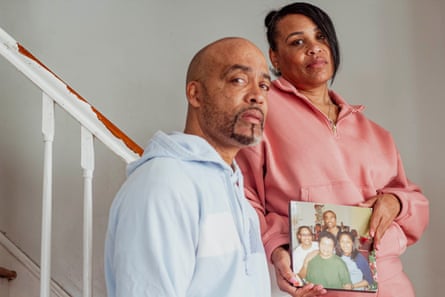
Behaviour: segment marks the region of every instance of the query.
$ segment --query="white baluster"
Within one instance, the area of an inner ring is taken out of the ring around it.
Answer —
[[[92,182],[94,167],[94,150],[93,135],[89,130],[82,126],[81,129],[81,166],[83,171],[84,185],[84,211],[83,234],[83,297],[92,297],[92,230],[93,224],[92,201]]]
[[[53,162],[53,157],[54,125],[54,101],[45,93],[42,94],[42,131],[44,142],[44,156],[43,179],[42,208],[41,260],[40,297],[50,297],[51,266],[51,253],[52,209],[52,178],[53,170],[52,166]]]

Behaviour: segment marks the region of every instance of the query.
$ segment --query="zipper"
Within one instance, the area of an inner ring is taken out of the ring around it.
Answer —
[[[328,122],[329,122],[331,128],[334,135],[335,136],[337,136],[337,127],[336,123],[332,120],[328,118]]]
[[[313,103],[308,99],[306,99],[310,105],[311,105],[313,109],[326,119],[331,130],[334,136],[338,136],[337,133],[337,124],[332,120],[318,108],[316,107],[314,103]],[[337,121],[338,123],[338,118]]]
[[[332,121],[333,120],[328,119],[329,124],[334,135],[334,136],[338,136],[338,129],[337,127],[339,122],[343,120],[345,118],[355,113],[359,112],[359,110],[355,108],[353,108],[347,113],[342,116],[341,117],[339,113],[339,115],[336,122]]]

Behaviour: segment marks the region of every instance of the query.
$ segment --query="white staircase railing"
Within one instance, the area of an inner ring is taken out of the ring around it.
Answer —
[[[54,104],[57,104],[79,122],[81,127],[81,166],[83,171],[84,189],[83,249],[83,297],[92,297],[92,183],[94,167],[94,153],[93,138],[97,139],[103,143],[118,156],[128,163],[138,158],[144,150],[119,129],[75,91],[58,77],[47,67],[3,30],[0,27],[0,54],[36,85],[42,92],[42,129],[44,144],[44,162],[42,204],[42,225],[40,281],[40,297],[50,297],[51,265],[51,232],[52,210],[52,181],[54,126]]]

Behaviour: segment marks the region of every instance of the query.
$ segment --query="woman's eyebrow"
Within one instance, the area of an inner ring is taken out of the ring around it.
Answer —
[[[289,41],[287,40],[293,36],[298,35],[303,35],[304,33],[304,31],[296,31],[291,33],[286,37],[285,41]],[[317,27],[314,27],[313,31],[315,32],[319,32],[321,30]]]

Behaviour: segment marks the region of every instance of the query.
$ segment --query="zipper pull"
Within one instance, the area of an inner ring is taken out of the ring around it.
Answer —
[[[333,120],[329,119],[328,120],[329,122],[332,130],[335,136],[337,135],[337,128],[336,124]]]

